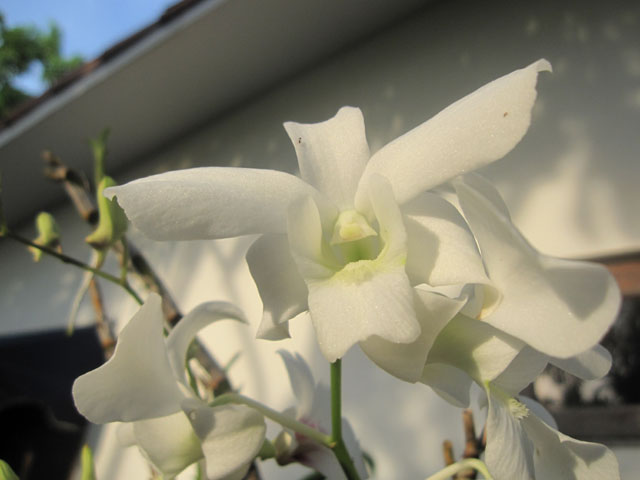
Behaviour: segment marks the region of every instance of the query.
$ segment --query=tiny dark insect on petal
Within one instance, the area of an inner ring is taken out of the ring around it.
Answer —
[[[503,117],[507,117],[508,116],[508,112],[504,112],[503,115]]]
[[[302,143],[302,139],[300,136],[298,139],[298,143],[301,144]]]

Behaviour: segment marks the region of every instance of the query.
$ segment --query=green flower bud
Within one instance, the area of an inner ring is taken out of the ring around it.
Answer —
[[[60,235],[54,217],[50,214],[46,212],[40,212],[36,218],[36,228],[38,233],[38,237],[34,241],[35,244],[54,249],[60,249]],[[32,247],[29,248],[36,262],[40,260],[42,256],[42,250]]]
[[[86,237],[85,241],[98,250],[105,250],[122,238],[127,228],[127,218],[124,212],[117,202],[117,199],[110,200],[103,195],[103,189],[117,185],[111,177],[104,176],[99,184],[97,192],[97,199],[99,215],[99,222],[96,230]]]

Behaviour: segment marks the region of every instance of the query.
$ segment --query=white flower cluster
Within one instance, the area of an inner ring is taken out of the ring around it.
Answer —
[[[496,188],[472,171],[503,157],[519,142],[529,127],[538,73],[551,67],[542,60],[491,82],[370,155],[361,110],[345,106],[332,118],[319,124],[284,124],[299,158],[300,178],[281,171],[215,167],[168,172],[107,189],[106,195],[117,198],[130,220],[149,237],[160,240],[214,239],[261,233],[246,256],[265,308],[258,337],[275,340],[289,336],[288,321],[306,310],[316,332],[319,346],[329,363],[338,360],[356,343],[372,361],[391,374],[406,381],[424,383],[456,405],[469,405],[469,388],[474,381],[486,391],[488,410],[485,462],[496,480],[618,479],[617,460],[605,446],[577,441],[559,433],[539,404],[516,396],[550,363],[583,378],[598,378],[608,371],[611,357],[598,343],[617,315],[620,297],[615,281],[601,265],[552,258],[535,251],[516,229]],[[243,474],[262,443],[265,427],[261,416],[244,406],[205,407],[189,392],[184,374],[185,335],[216,318],[240,318],[227,304],[210,304],[194,311],[163,341],[158,300],[152,296],[123,333],[112,361],[77,380],[73,394],[80,411],[94,422],[131,421],[134,439],[159,469],[170,475],[204,455],[209,478],[233,478]],[[166,426],[176,432],[160,441],[155,434]],[[291,375],[296,361],[284,355]]]

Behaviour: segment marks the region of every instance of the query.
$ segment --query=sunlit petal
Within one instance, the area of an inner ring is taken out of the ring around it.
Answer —
[[[386,145],[372,156],[361,179],[356,197],[356,207],[361,211],[367,211],[366,186],[372,173],[381,174],[390,180],[399,203],[403,203],[421,192],[436,186],[456,176],[473,170],[503,157],[519,142],[529,127],[532,109],[536,96],[536,85],[538,72],[552,69],[546,60],[539,60],[528,67],[515,71],[488,84],[449,106],[434,117]]]
[[[306,195],[320,196],[315,189],[297,177],[281,171],[243,168],[219,167],[205,167],[164,173],[136,180],[121,186],[106,189],[105,194],[111,198],[115,196],[133,224],[149,237],[158,240],[183,240],[225,238],[254,233],[284,233],[286,229],[286,214],[288,206],[294,201]]]
[[[522,421],[523,426],[535,447],[534,460],[536,477],[547,480],[618,480],[620,477],[618,464],[615,455],[603,445],[576,440],[555,430],[535,416],[531,415]]]
[[[120,333],[114,354],[110,360],[99,368],[81,376],[73,384],[73,397],[79,412],[94,423],[106,423],[116,421],[132,421],[164,416],[179,412],[183,395],[179,388],[167,355],[163,333],[161,301],[159,296],[153,293]]]
[[[408,251],[406,269],[412,285],[424,283],[434,286],[473,283],[489,283],[474,239],[464,219],[454,206],[435,194],[423,193],[402,207],[404,222],[407,232],[407,245]]]
[[[287,121],[284,126],[295,148],[302,179],[316,188],[330,199],[342,210],[353,208],[354,197],[358,182],[369,158],[369,150],[365,134],[364,121],[360,109],[351,107],[342,107],[334,117],[321,123],[303,124]]]
[[[620,295],[616,282],[604,266],[591,263],[558,259],[542,255],[533,249],[504,214],[503,209],[462,178],[454,183],[465,215],[479,244],[489,277],[502,294],[502,302],[485,320],[500,329],[524,341],[540,351],[552,356],[564,358],[574,356],[594,346],[602,337],[615,318],[620,304]]]

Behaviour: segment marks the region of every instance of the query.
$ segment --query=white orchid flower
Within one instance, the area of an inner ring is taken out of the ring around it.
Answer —
[[[487,443],[485,451],[485,462],[492,475],[497,479],[538,480],[619,480],[620,476],[617,460],[614,454],[604,445],[576,440],[559,432],[552,418],[541,405],[525,397],[515,398],[494,385],[487,383],[486,388],[488,399],[488,413],[486,425]]]
[[[285,364],[293,391],[297,401],[297,406],[287,409],[284,413],[305,424],[324,433],[328,433],[331,423],[330,400],[330,391],[325,385],[316,384],[308,366],[302,357],[298,354],[294,355],[281,349],[279,352]],[[334,453],[331,449],[308,438],[301,434],[285,429],[278,436],[274,442],[276,450],[276,459],[282,466],[294,462],[301,463],[323,474],[326,478],[334,480],[347,480],[344,472]],[[361,450],[349,422],[343,418],[342,423],[343,440],[361,479],[368,478]]]
[[[598,345],[574,357],[566,359],[553,358],[536,351],[521,341],[486,323],[459,313],[441,332],[431,350],[422,379],[444,398],[456,406],[467,407],[469,403],[469,389],[473,381],[485,389],[487,398],[488,414],[485,428],[487,441],[484,460],[491,474],[497,479],[532,480],[614,480],[619,478],[617,462],[612,452],[602,445],[578,441],[560,433],[550,415],[534,401],[517,395],[549,362],[583,379],[595,379],[604,376],[610,368],[611,358],[608,352]]]
[[[212,408],[198,398],[188,385],[186,369],[186,355],[188,346],[198,331],[213,322],[223,319],[243,320],[243,314],[234,306],[225,302],[210,302],[201,305],[184,317],[165,340],[163,333],[163,319],[160,297],[153,293],[120,333],[114,354],[111,359],[99,368],[79,377],[73,385],[73,397],[79,412],[94,423],[124,422],[121,434],[126,443],[135,443],[154,466],[167,478],[172,478],[194,462],[205,458],[207,479],[241,479],[264,442],[265,426],[263,417],[254,410],[244,406],[227,405]]]
[[[388,351],[400,344],[430,344],[434,340],[420,341],[422,331],[415,312],[415,293],[411,287],[424,283],[434,286],[485,282],[486,278],[475,243],[458,211],[438,196],[424,192],[451,179],[503,157],[518,143],[529,127],[538,72],[551,69],[548,62],[543,59],[492,82],[455,103],[370,156],[362,114],[358,108],[344,107],[332,119],[316,124],[285,123],[285,128],[296,150],[302,179],[280,171],[215,167],[176,171],[149,177],[107,190],[107,196],[116,197],[132,222],[149,237],[160,240],[214,239],[261,233],[246,257],[263,302],[265,312],[257,336],[276,340],[288,336],[288,321],[308,309],[322,353],[330,363],[341,357],[357,342],[374,361],[384,365]],[[397,374],[406,380],[418,380],[428,351],[412,347],[412,358],[401,359],[400,364],[413,364]]]
[[[454,184],[461,208],[478,243],[491,285],[481,290],[490,293],[478,306],[477,317],[551,357],[568,358],[590,349],[600,341],[617,316],[621,300],[619,288],[614,278],[603,265],[587,262],[554,258],[540,253],[531,246],[513,224],[506,206],[496,189],[479,175],[471,174],[455,179]]]

